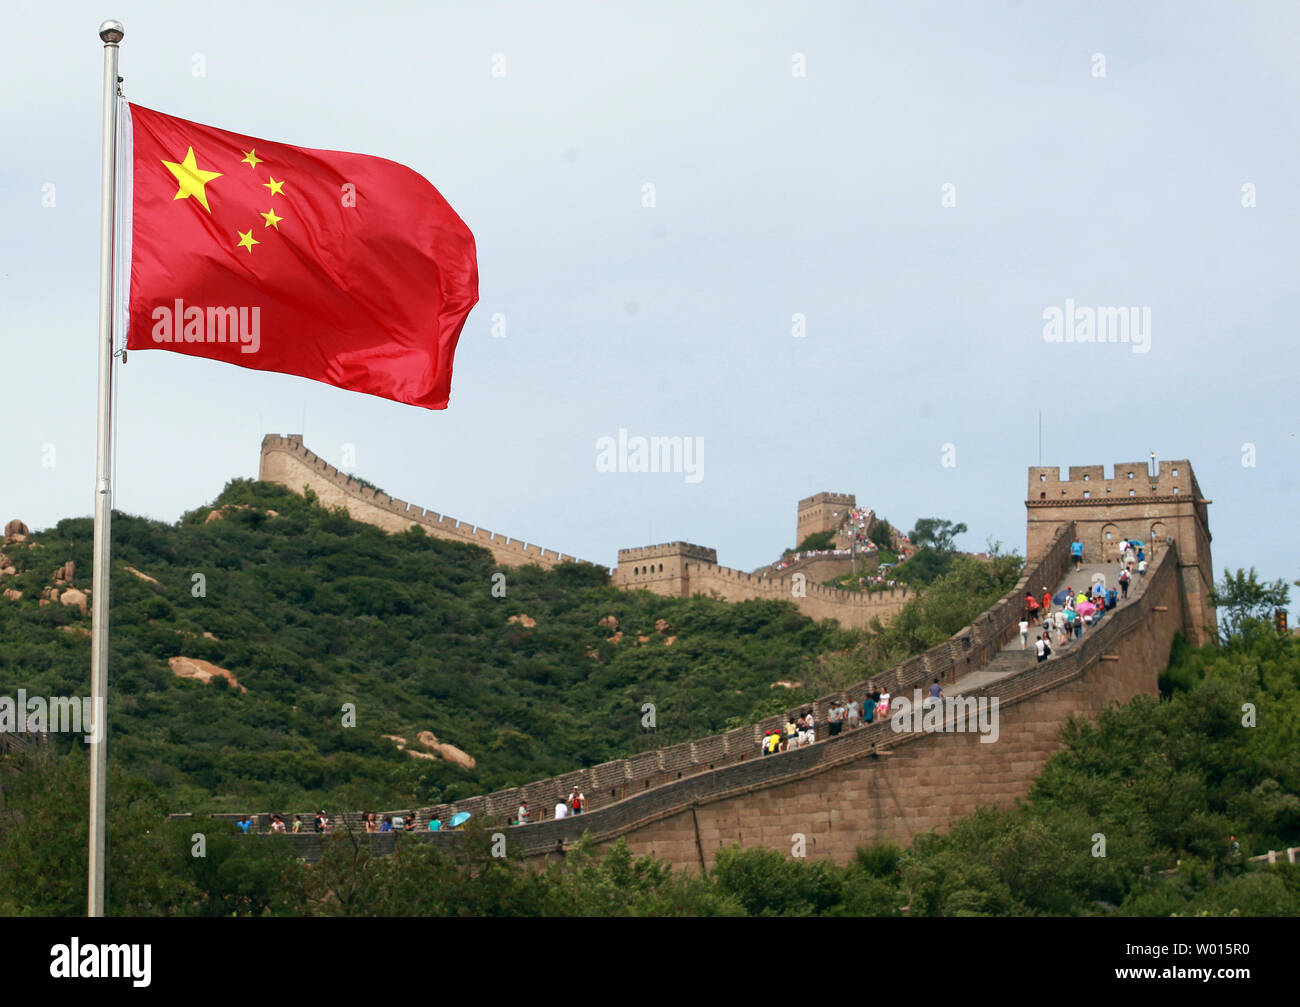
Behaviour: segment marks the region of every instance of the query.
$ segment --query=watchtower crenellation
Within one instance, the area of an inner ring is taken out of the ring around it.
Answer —
[[[1119,562],[1119,544],[1125,540],[1138,540],[1152,557],[1172,538],[1178,543],[1180,585],[1185,597],[1186,631],[1195,641],[1206,638],[1206,628],[1217,624],[1211,597],[1214,577],[1207,509],[1211,501],[1203,497],[1189,460],[1159,461],[1153,474],[1147,461],[1116,463],[1108,479],[1104,466],[1071,466],[1064,480],[1056,467],[1030,466],[1027,499],[1027,557],[1033,559],[1048,545],[1062,523],[1075,522],[1086,561]]]
[[[822,492],[798,501],[797,514],[796,536],[794,544],[796,548],[810,535],[828,531],[833,532],[837,531],[851,510],[856,507],[856,498],[854,494],[846,494],[827,492]]]

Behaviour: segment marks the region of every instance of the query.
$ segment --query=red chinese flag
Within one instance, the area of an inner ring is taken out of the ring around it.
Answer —
[[[240,135],[129,105],[133,165],[128,348],[167,349],[262,370],[282,372],[431,409],[447,407],[454,352],[467,316],[478,299],[475,242],[470,230],[433,186],[413,170],[379,157],[304,148]]]

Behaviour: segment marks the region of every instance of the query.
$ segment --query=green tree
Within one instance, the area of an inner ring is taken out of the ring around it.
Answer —
[[[920,518],[908,536],[918,548],[930,547],[939,552],[951,552],[954,548],[954,541],[956,536],[967,532],[966,523],[954,523],[947,520],[936,518]]]
[[[1260,631],[1264,628],[1261,624],[1269,623],[1275,610],[1285,608],[1289,601],[1289,585],[1281,578],[1271,582],[1260,582],[1256,569],[1252,567],[1248,572],[1239,568],[1235,574],[1225,568],[1223,580],[1213,588],[1211,601],[1219,610],[1219,639],[1225,644],[1234,637]]]

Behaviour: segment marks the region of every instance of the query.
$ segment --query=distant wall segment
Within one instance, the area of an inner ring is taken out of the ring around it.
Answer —
[[[685,542],[674,542],[619,551],[619,563],[612,573],[612,584],[629,589],[644,589],[667,596],[688,598],[700,594],[733,602],[756,598],[791,601],[805,614],[817,620],[831,618],[848,627],[867,627],[875,617],[884,622],[896,614],[913,595],[905,587],[873,592],[850,591],[824,587],[807,573],[781,571],[781,575],[753,574],[718,565],[715,550]]]
[[[304,446],[301,435],[267,435],[262,442],[258,479],[280,484],[300,494],[309,486],[323,506],[344,507],[354,519],[393,532],[402,532],[417,524],[433,537],[481,547],[491,552],[496,563],[507,566],[534,564],[549,568],[567,562],[585,562],[563,554],[515,539],[415,506],[366,486],[322,459]]]

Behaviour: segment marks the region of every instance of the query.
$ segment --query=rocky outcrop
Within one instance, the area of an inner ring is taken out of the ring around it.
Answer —
[[[54,583],[58,584],[63,583],[70,584],[74,581],[76,568],[74,562],[70,560],[59,567],[54,574]]]
[[[428,750],[427,754],[410,750],[410,754],[418,756],[439,758],[468,769],[475,768],[476,760],[462,750],[451,744],[439,741],[434,733],[428,730],[417,733],[417,741]]]
[[[205,519],[205,523],[223,519],[231,510],[259,510],[251,505],[239,504],[226,504],[219,508],[211,510]],[[279,512],[269,509],[261,512],[267,517],[279,517]]]
[[[536,626],[536,621],[526,614],[520,614],[509,617],[507,623],[517,623],[524,627],[530,629]]]
[[[22,590],[12,589],[6,589],[2,592],[5,599],[12,601],[17,601],[21,599],[23,595]]]
[[[623,637],[622,631],[617,631],[606,641],[616,645],[620,643]]]
[[[123,569],[140,579],[156,586],[160,586],[159,581],[129,565],[124,565]]]
[[[68,588],[59,596],[59,600],[64,606],[77,607],[81,614],[85,616],[87,609],[87,594],[74,588]]]
[[[25,542],[30,535],[30,529],[20,519],[13,519],[6,524],[4,530],[4,544],[8,545],[17,542]]]
[[[671,627],[667,620],[661,618],[656,620],[655,626],[656,631],[662,634],[667,632]]]
[[[619,626],[619,621],[614,615],[607,615],[599,620],[598,624],[599,626],[613,630],[617,630]]]
[[[206,684],[216,677],[221,677],[227,680],[231,687],[238,688],[243,694],[248,691],[246,687],[240,685],[233,673],[204,660],[185,657],[172,657],[168,662],[173,673],[179,677],[195,679]]]

